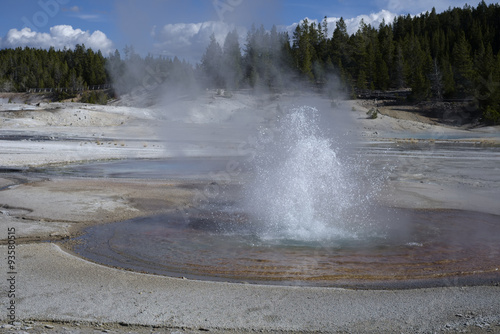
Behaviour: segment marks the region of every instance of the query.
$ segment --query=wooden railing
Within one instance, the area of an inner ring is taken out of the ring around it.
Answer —
[[[76,88],[60,88],[62,87],[54,88],[28,88],[26,91],[29,93],[43,93],[64,92],[76,92],[101,90],[106,90],[111,88],[112,86],[109,84],[105,84],[101,85],[94,85],[86,87]]]

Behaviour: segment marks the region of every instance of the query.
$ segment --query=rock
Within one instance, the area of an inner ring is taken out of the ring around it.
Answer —
[[[45,325],[44,327],[47,329],[53,329],[56,328],[52,325]]]

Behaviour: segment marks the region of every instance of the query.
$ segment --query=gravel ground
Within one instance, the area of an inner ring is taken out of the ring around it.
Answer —
[[[198,281],[133,273],[105,267],[75,257],[63,251],[55,244],[18,245],[17,251],[19,264],[16,285],[19,294],[17,316],[21,319],[117,324],[124,323],[141,326],[155,326],[174,329],[209,330],[303,331],[362,332],[426,332],[482,326],[499,331],[500,319],[498,312],[500,308],[499,287],[456,287],[409,290],[349,290],[330,288],[287,287]]]

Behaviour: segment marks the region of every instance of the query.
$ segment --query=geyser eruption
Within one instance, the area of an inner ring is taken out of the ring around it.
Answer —
[[[355,169],[351,159],[339,157],[340,146],[324,135],[319,126],[319,113],[316,108],[304,106],[293,110],[279,120],[272,142],[263,150],[257,153],[255,160],[255,177],[247,192],[249,210],[257,226],[259,237],[266,239],[284,239],[314,241],[357,238],[364,227],[369,224],[368,216],[369,198],[355,178]]]

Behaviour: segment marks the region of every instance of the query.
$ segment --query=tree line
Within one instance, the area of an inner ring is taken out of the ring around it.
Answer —
[[[201,62],[201,68],[207,85],[231,88],[265,85],[275,88],[286,87],[297,80],[308,81],[314,84],[336,86],[350,96],[361,89],[380,90],[411,88],[411,100],[471,99],[475,100],[477,113],[488,123],[500,124],[500,6],[496,4],[486,5],[484,1],[475,8],[467,5],[462,8],[454,8],[438,14],[435,10],[413,17],[409,15],[396,17],[392,23],[382,22],[377,29],[362,22],[356,33],[349,35],[345,21],[341,17],[333,32],[328,31],[327,17],[320,23],[305,20],[298,25],[291,36],[285,32],[278,32],[275,26],[271,31],[253,28],[248,32],[242,54],[236,31],[229,33],[221,47],[213,35]]]
[[[476,7],[451,8],[441,14],[434,10],[418,16],[398,16],[391,22],[382,22],[378,28],[362,23],[356,33],[349,35],[345,21],[341,18],[330,32],[326,18],[320,23],[303,20],[291,34],[279,31],[275,25],[269,32],[262,26],[258,28],[254,26],[248,31],[244,45],[240,45],[240,37],[236,30],[229,32],[222,45],[212,36],[200,63],[194,66],[177,58],[142,56],[137,54],[132,46],[126,46],[123,57],[118,50],[107,57],[79,44],[72,50],[21,48],[0,50],[0,91],[26,91],[30,88],[69,88],[76,91],[89,86],[112,83],[117,94],[125,94],[139,87],[151,89],[169,82],[171,88],[190,89],[201,82],[204,87],[232,89],[264,87],[274,89],[286,89],[304,83],[343,92],[348,96],[362,90],[381,90],[411,88],[411,100],[473,99],[477,110],[486,122],[500,125],[500,4],[488,5],[483,1]]]
[[[75,49],[56,50],[52,47],[48,50],[31,48],[27,48],[6,49],[0,50],[0,91],[13,91],[24,92],[31,88],[68,88],[75,91],[84,89],[89,86],[102,85],[109,82],[109,75],[106,69],[106,58],[102,55],[100,51],[94,52],[91,48],[87,49],[84,45],[76,45]]]
[[[77,92],[86,91],[89,87],[112,84],[114,90],[108,94],[94,92],[83,94],[84,100],[90,102],[97,101],[104,102],[109,95],[129,93],[138,87],[153,87],[165,84],[167,82],[180,86],[194,83],[195,70],[192,65],[175,57],[173,59],[166,57],[154,57],[150,55],[143,57],[137,54],[132,46],[125,46],[124,57],[117,50],[105,58],[100,51],[96,52],[84,45],[76,45],[74,49],[55,50],[52,46],[49,50],[24,47],[26,48],[6,49],[0,50],[0,92],[23,92],[30,91],[34,88],[42,89],[47,88],[54,89],[55,99],[60,100],[75,96]]]
[[[129,93],[137,89],[155,90],[160,87],[168,85],[173,91],[174,87],[178,90],[187,91],[195,85],[197,73],[194,67],[189,63],[176,57],[172,58],[163,56],[154,57],[149,53],[145,58],[136,53],[134,47],[127,45],[124,50],[124,58],[118,50],[109,56],[106,67],[115,90],[118,95]]]

